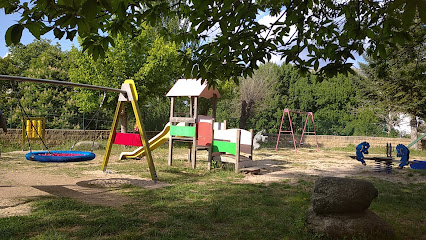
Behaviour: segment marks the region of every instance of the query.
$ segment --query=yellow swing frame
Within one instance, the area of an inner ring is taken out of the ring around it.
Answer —
[[[140,136],[142,143],[146,150],[146,156],[152,180],[157,181],[157,176],[149,144],[144,126],[142,120],[140,109],[138,103],[138,96],[135,85],[134,81],[129,79],[125,81],[122,85],[121,90],[126,91],[127,95],[126,97],[123,93],[120,93],[115,113],[107,144],[102,165],[101,170],[106,171],[109,158],[111,153],[111,149],[113,144],[115,140],[115,134],[118,126],[120,109],[121,109],[125,102],[130,102],[136,119],[136,123],[138,127]]]

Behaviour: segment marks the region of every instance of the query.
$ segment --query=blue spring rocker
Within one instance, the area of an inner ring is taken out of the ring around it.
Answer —
[[[371,145],[367,142],[365,141],[356,146],[356,159],[362,163],[365,167],[366,164],[364,160],[364,155],[362,154],[368,154],[368,150],[370,146]]]

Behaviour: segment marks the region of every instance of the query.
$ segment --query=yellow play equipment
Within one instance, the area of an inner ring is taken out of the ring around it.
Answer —
[[[112,146],[115,142],[116,132],[119,120],[119,113],[125,102],[130,102],[136,119],[136,124],[139,130],[140,139],[143,146],[148,146],[144,151],[144,156],[146,156],[152,180],[157,181],[157,176],[153,160],[151,153],[150,142],[149,143],[146,137],[146,132],[142,120],[140,109],[138,105],[138,96],[135,85],[133,80],[126,80],[122,85],[121,90],[124,90],[127,94],[120,93],[114,117],[107,144],[104,156],[102,167],[102,171],[106,171],[107,166],[111,151]]]
[[[25,117],[24,119],[23,117],[22,132],[22,141],[23,151],[24,149],[25,141],[28,140],[40,140],[45,141],[45,128],[46,118],[42,117]]]

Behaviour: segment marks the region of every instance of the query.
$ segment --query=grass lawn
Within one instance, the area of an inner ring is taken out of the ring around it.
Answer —
[[[311,203],[311,196],[314,180],[319,177],[315,175],[310,178],[301,177],[295,181],[283,180],[270,183],[246,183],[242,181],[244,175],[235,173],[231,170],[215,169],[207,172],[204,161],[194,171],[185,160],[186,149],[176,149],[182,153],[174,162],[174,167],[167,166],[167,149],[163,148],[153,152],[156,166],[160,181],[172,184],[166,188],[148,189],[127,184],[112,190],[131,199],[129,203],[116,207],[108,207],[88,204],[74,199],[58,196],[43,196],[31,199],[32,210],[29,215],[0,218],[0,239],[316,239],[320,237],[307,232],[305,225],[305,214]],[[426,235],[426,185],[423,181],[419,183],[401,183],[374,178],[368,178],[379,191],[379,197],[373,201],[370,209],[383,218],[394,228],[398,239],[423,239]],[[0,171],[28,171],[32,169],[51,174],[77,176],[83,171],[100,169],[99,162],[74,164],[70,166],[46,165],[7,157],[0,160]],[[109,166],[114,172],[145,177],[149,177],[146,160],[139,161],[110,161]],[[424,173],[412,170],[411,174],[418,180],[426,177]],[[116,155],[123,149],[115,148],[112,155]],[[327,149],[324,154],[335,152]],[[96,154],[102,156],[104,152],[100,151]],[[264,153],[273,154],[272,150]]]

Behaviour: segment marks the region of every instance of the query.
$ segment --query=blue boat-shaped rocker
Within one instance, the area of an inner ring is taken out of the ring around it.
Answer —
[[[91,160],[95,158],[95,154],[90,152],[78,151],[38,151],[36,152],[31,152],[26,154],[26,158],[27,160],[43,162],[73,162],[86,161]]]
[[[422,161],[414,160],[413,161],[410,165],[411,168],[414,169],[426,169],[426,161]]]

